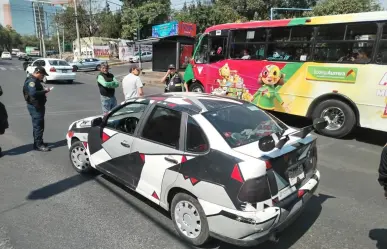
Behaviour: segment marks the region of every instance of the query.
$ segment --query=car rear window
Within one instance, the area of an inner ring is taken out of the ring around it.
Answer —
[[[262,137],[276,133],[282,134],[287,128],[283,123],[274,117],[266,113],[253,104],[244,103],[244,104],[228,106],[220,109],[203,113],[203,116],[212,124],[228,143],[233,148],[241,146],[257,141]]]
[[[69,66],[69,65],[66,61],[62,60],[49,60],[49,64],[53,66]]]

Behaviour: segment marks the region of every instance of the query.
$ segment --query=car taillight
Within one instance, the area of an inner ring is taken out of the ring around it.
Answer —
[[[74,136],[74,132],[72,131],[68,131],[67,135],[68,135],[69,138],[72,138]]]
[[[53,67],[51,67],[49,71],[52,72],[56,72],[56,69]]]
[[[252,179],[247,180],[242,186],[240,190],[238,195],[238,199],[243,202],[254,203],[261,202],[266,200],[271,199],[271,195],[266,175],[260,177]]]

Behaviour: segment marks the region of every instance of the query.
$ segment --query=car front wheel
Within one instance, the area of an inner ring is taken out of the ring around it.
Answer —
[[[84,145],[81,141],[75,141],[70,148],[69,153],[70,160],[74,169],[79,173],[83,174],[84,173],[88,173],[93,169],[90,164],[89,157]]]
[[[171,214],[175,229],[177,230],[180,236],[190,243],[196,246],[200,246],[204,244],[209,240],[210,236],[208,224],[206,216],[200,204],[197,199],[190,195],[183,193],[179,193],[172,199],[171,210]]]

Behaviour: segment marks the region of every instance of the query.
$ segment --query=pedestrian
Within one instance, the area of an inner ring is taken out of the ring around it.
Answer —
[[[129,74],[124,77],[122,81],[123,92],[124,94],[125,100],[127,100],[135,97],[139,97],[144,95],[143,90],[143,84],[139,76],[141,71],[140,67],[136,65],[132,65],[129,70]]]
[[[115,95],[115,88],[119,87],[119,83],[116,79],[113,74],[109,72],[109,65],[106,63],[101,63],[100,72],[97,77],[97,84],[99,88],[103,114],[105,115],[117,105],[117,101]]]
[[[379,176],[378,181],[380,184],[384,189],[384,195],[386,198],[387,200],[387,144],[386,144],[383,149],[381,154],[381,158],[378,173],[379,171]]]
[[[169,64],[168,70],[165,76],[161,79],[161,83],[165,83],[165,88],[164,92],[181,92],[185,91],[188,92],[188,87],[183,78],[176,70],[176,68],[173,64]]]
[[[8,119],[8,117],[6,109],[4,105],[0,101],[0,135],[4,134],[6,129],[9,128]],[[3,92],[1,86],[0,87],[0,96],[4,95],[3,94]],[[0,146],[0,157],[2,157],[2,150]]]
[[[44,119],[45,115],[45,105],[47,101],[46,94],[51,90],[48,88],[43,86],[42,82],[45,76],[49,76],[44,68],[45,67],[37,66],[32,75],[25,80],[23,88],[23,94],[25,99],[27,103],[27,108],[29,112],[32,119],[33,131],[34,143],[33,148],[36,150],[46,152],[50,150],[44,142],[43,137],[45,121]]]

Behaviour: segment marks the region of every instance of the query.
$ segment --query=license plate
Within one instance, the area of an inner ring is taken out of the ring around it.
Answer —
[[[63,73],[67,73],[68,70],[62,70]]]
[[[305,177],[305,173],[304,173],[302,164],[298,165],[298,166],[291,170],[289,170],[289,182],[291,186],[292,186],[303,180]]]

